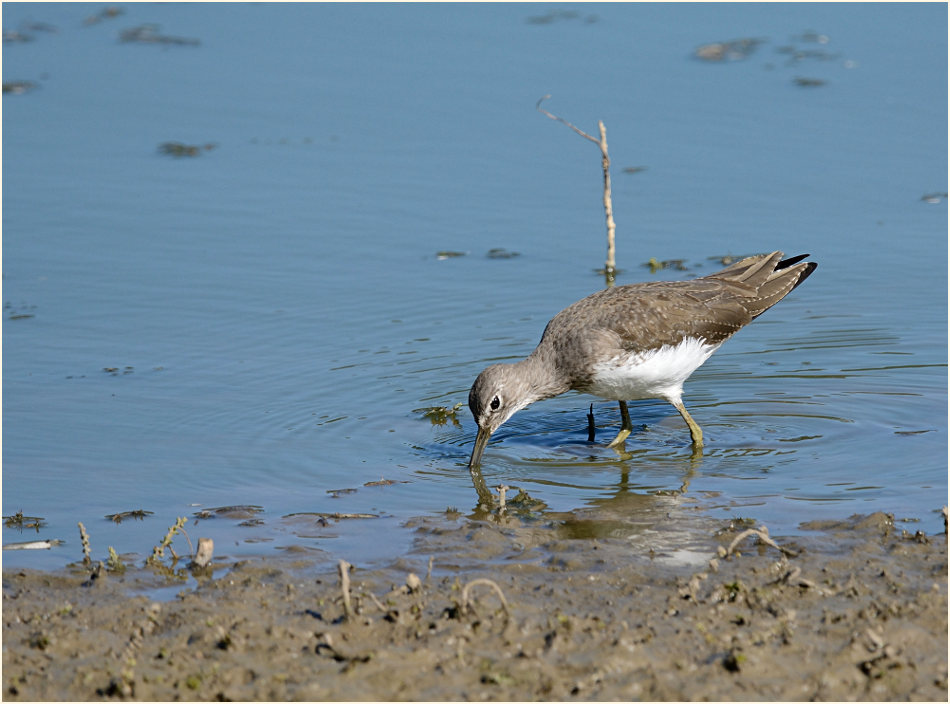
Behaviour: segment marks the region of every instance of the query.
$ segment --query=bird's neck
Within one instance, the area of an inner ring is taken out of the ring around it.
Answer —
[[[531,390],[532,402],[556,396],[570,390],[570,383],[559,371],[552,354],[540,345],[532,354],[522,361],[515,363],[520,378],[527,382],[526,386]]]

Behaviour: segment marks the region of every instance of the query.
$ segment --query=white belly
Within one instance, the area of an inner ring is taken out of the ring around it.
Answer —
[[[630,400],[654,398],[676,401],[681,400],[682,386],[686,379],[714,353],[720,345],[707,344],[703,339],[686,338],[676,346],[666,345],[650,352],[621,355],[594,366],[594,379],[589,386],[581,390],[599,397],[614,400]]]

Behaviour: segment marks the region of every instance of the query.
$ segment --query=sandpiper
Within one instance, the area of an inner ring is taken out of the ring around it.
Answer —
[[[622,428],[608,447],[622,444],[633,429],[626,404],[629,400],[657,398],[666,400],[677,409],[689,427],[694,448],[702,448],[703,432],[682,403],[682,384],[733,334],[786,296],[815,270],[817,263],[804,261],[808,253],[782,260],[782,251],[743,259],[718,272],[692,280],[629,284],[599,291],[567,307],[549,322],[536,349],[520,363],[491,365],[478,376],[469,392],[469,406],[479,428],[468,467],[477,468],[491,434],[516,412],[534,402],[574,390],[620,402]]]

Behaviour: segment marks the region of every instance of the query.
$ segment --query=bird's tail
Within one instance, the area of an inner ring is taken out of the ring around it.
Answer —
[[[817,263],[803,261],[810,255],[804,254],[782,260],[783,253],[778,251],[767,255],[758,255],[744,259],[709,277],[724,280],[749,290],[749,296],[744,302],[754,319],[779,301],[792,290],[803,282],[817,267]]]

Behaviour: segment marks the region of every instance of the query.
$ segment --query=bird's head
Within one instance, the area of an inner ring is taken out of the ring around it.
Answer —
[[[469,406],[478,427],[478,431],[469,465],[470,469],[476,467],[480,464],[481,457],[491,435],[496,430],[516,412],[535,400],[534,394],[515,364],[496,364],[487,368],[477,377],[469,393]]]

